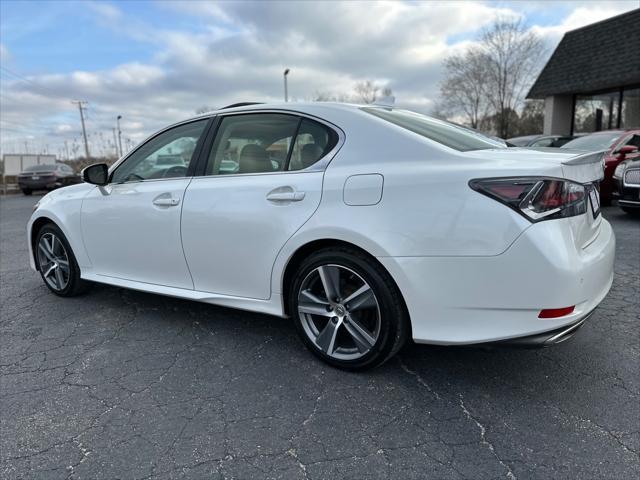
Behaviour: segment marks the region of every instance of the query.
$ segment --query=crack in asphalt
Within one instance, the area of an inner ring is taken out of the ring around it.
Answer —
[[[516,477],[509,466],[499,457],[492,443],[487,440],[486,434],[486,430],[485,426],[478,421],[469,411],[465,405],[462,395],[460,393],[459,398],[459,403],[462,410],[465,416],[474,423],[479,428],[480,434],[480,443],[488,447],[488,448],[496,459],[506,470],[506,477],[512,480],[516,480]]]
[[[49,294],[37,275],[13,264],[24,252],[24,242],[9,235],[5,223],[25,220],[8,216],[2,210],[0,241],[13,255],[0,257],[1,296],[0,343],[0,478],[137,478],[154,479],[215,476],[222,478],[423,478],[518,478],[566,476],[567,469],[580,478],[632,478],[640,476],[637,373],[640,353],[635,320],[640,304],[634,292],[638,285],[640,252],[629,248],[640,230],[622,217],[614,220],[620,253],[616,261],[616,280],[610,295],[575,339],[555,349],[536,353],[410,346],[395,360],[367,374],[350,374],[324,366],[300,347],[288,321],[99,285],[86,296],[64,300]],[[550,409],[559,412],[555,419],[543,414]],[[536,414],[536,430],[530,430],[531,415]],[[1,198],[0,209],[9,201]]]

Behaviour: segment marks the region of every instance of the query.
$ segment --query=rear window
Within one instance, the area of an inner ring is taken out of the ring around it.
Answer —
[[[363,111],[420,135],[424,137],[459,151],[467,151],[500,148],[506,148],[505,143],[491,138],[473,130],[429,117],[411,111],[370,107],[362,107]]]

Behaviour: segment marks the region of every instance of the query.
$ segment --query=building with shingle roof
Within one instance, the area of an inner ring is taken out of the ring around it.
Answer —
[[[572,134],[619,128],[629,128],[640,127],[640,9],[631,11],[566,33],[528,93],[527,98],[545,100],[544,134]]]

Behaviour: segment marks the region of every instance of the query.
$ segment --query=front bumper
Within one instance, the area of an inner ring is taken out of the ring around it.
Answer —
[[[623,183],[621,178],[614,178],[615,188],[613,195],[615,199],[617,199],[619,205],[628,208],[640,208],[640,186],[635,184],[631,185]]]
[[[457,345],[494,342],[538,335],[576,324],[594,310],[607,294],[613,281],[613,265],[615,253],[615,236],[609,223],[603,219],[597,237],[585,248],[576,247],[571,230],[563,227],[562,220],[540,222],[529,227],[503,254],[490,257],[382,257],[378,258],[395,279],[405,299],[411,318],[413,337],[416,342],[450,345]],[[539,310],[575,306],[571,314],[558,318],[538,319]]]
[[[19,179],[18,184],[20,189],[40,190],[44,190],[58,188],[63,184],[54,177],[44,177],[38,180],[26,179]]]

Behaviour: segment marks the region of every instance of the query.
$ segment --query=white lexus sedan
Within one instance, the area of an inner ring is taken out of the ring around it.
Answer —
[[[99,163],[83,170],[84,183],[51,192],[40,200],[27,227],[31,264],[52,292],[63,297],[77,294],[95,282],[292,318],[301,338],[311,351],[332,365],[353,370],[377,366],[395,354],[410,336],[415,342],[448,345],[494,343],[547,346],[570,338],[603,299],[612,285],[615,240],[611,225],[600,215],[598,183],[603,174],[602,154],[512,148],[472,131],[402,109],[327,103],[238,104],[171,126],[156,133],[111,167]]]

